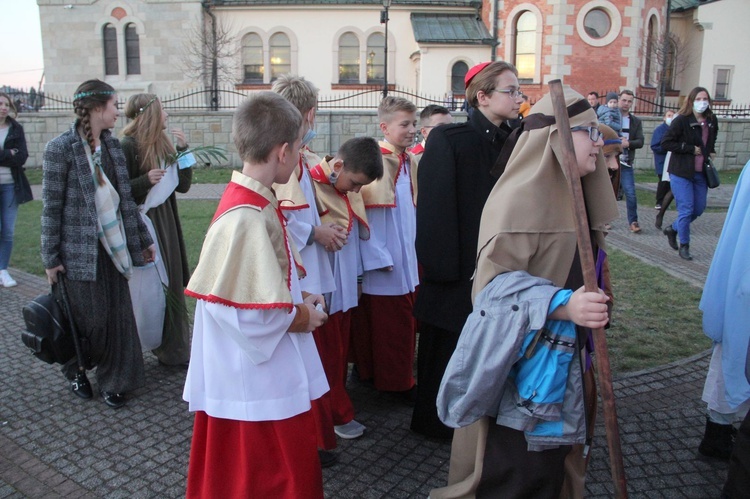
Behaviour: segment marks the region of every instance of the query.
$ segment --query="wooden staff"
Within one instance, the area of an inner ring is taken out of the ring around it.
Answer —
[[[572,196],[572,205],[576,223],[577,241],[584,280],[584,287],[587,292],[598,292],[598,287],[590,236],[588,220],[568,115],[561,80],[557,79],[549,82],[550,91],[558,132],[560,136],[562,148],[562,165]],[[624,470],[611,374],[611,370],[604,328],[593,329],[597,373],[603,408],[611,471],[615,488],[615,498],[627,498],[626,480]]]

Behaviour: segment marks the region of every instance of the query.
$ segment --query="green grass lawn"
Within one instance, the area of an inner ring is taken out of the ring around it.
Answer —
[[[218,184],[228,183],[231,178],[231,174],[234,169],[229,167],[221,167],[213,168],[195,167],[193,174],[193,183]],[[31,185],[41,185],[42,181],[42,168],[26,168],[26,174]]]
[[[193,183],[221,184],[229,182],[233,168],[227,167],[220,167],[216,168],[194,168],[194,172]],[[635,178],[635,182],[640,183],[654,183],[658,180],[652,170],[636,170]],[[722,184],[736,184],[736,182],[741,170],[727,170],[725,171],[719,171],[720,178]],[[42,183],[42,172],[41,168],[26,169],[27,176],[31,185]]]
[[[709,348],[712,342],[702,334],[702,315],[698,308],[701,296],[701,290],[669,275],[659,268],[648,265],[616,249],[609,249],[609,257],[615,298],[610,329],[606,332],[613,372],[620,373],[653,367],[698,353]]]
[[[607,334],[613,372],[622,373],[657,366],[695,354],[710,347],[710,343],[701,333],[701,314],[698,308],[701,291],[620,251],[611,249],[610,256],[613,285],[616,298],[611,327]],[[33,201],[20,207],[11,266],[44,277],[44,270],[40,258],[40,223],[41,201]],[[196,267],[205,233],[219,201],[180,200],[179,210],[191,269]],[[187,303],[191,318],[194,308],[194,300],[188,297]]]
[[[648,170],[636,170],[634,177],[636,183],[657,183],[657,178],[653,168]],[[737,183],[737,180],[742,170],[723,170],[719,171],[720,180],[722,184],[733,185]]]

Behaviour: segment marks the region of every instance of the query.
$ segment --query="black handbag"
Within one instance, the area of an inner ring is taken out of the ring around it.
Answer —
[[[71,312],[65,287],[63,274],[58,274],[58,282],[48,294],[39,295],[28,303],[22,310],[26,330],[21,333],[22,342],[31,349],[32,354],[47,363],[65,364],[75,357],[77,357],[79,367],[86,367],[90,362],[84,356],[85,345],[81,345],[86,338],[79,338],[74,322],[71,318]]]
[[[713,189],[720,185],[720,179],[718,173],[709,157],[704,164],[704,169],[706,176],[706,181],[708,188]]]
[[[55,363],[64,364],[76,355],[68,321],[54,292],[40,295],[31,300],[22,310],[26,330],[21,332],[21,338],[24,344],[31,349],[33,355],[47,363],[51,364]]]

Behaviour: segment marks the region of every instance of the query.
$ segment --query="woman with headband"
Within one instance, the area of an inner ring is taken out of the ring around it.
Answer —
[[[68,131],[50,141],[45,148],[43,164],[41,255],[49,283],[55,285],[64,274],[72,314],[85,350],[81,365],[96,367],[96,377],[99,390],[105,403],[115,409],[126,403],[125,394],[144,385],[144,366],[132,308],[128,283],[133,267],[153,261],[155,253],[154,244],[132,198],[124,157],[119,141],[110,134],[119,115],[114,87],[99,80],[88,80],[80,85],[74,94],[76,120]],[[85,373],[75,358],[63,366],[63,372],[72,383],[72,391],[81,398],[88,399],[94,395]]]

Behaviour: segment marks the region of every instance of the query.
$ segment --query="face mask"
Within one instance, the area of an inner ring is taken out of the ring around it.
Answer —
[[[328,179],[329,181],[332,186],[336,186],[335,185],[338,179],[339,174],[334,171],[333,171],[329,174]]]
[[[665,124],[666,122],[667,126],[670,126],[673,120],[674,119],[670,117],[665,119]]]
[[[305,134],[302,139],[301,146],[302,147],[303,147],[309,144],[316,136],[317,135],[314,129],[310,128]]]
[[[697,113],[701,114],[707,110],[709,106],[709,105],[708,101],[695,101],[693,104],[693,110]]]

